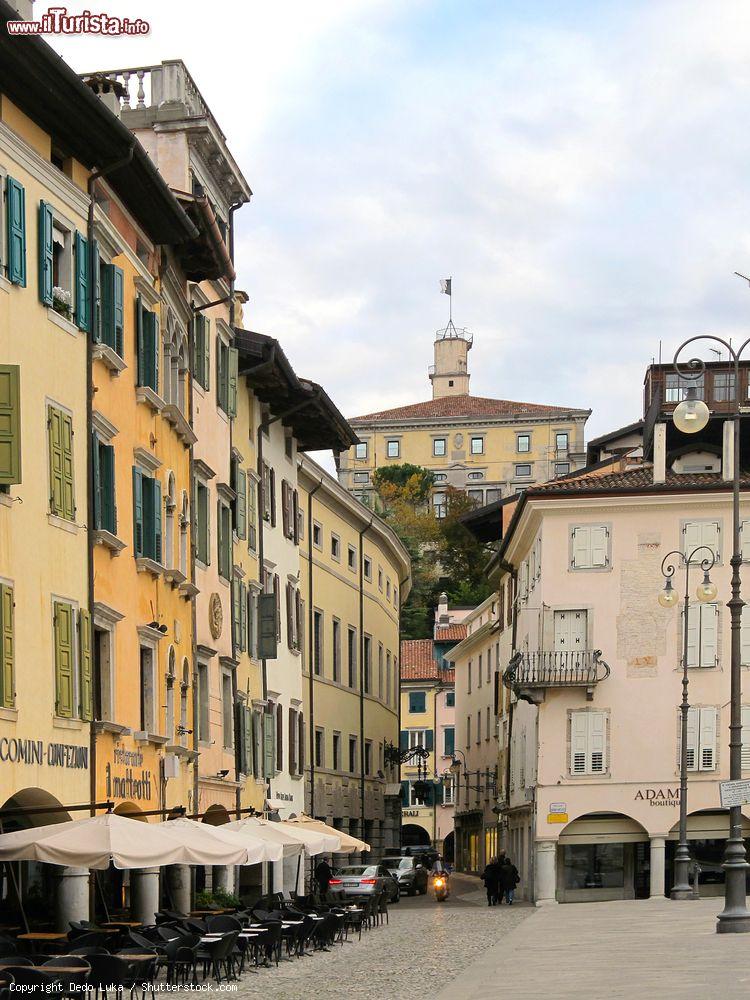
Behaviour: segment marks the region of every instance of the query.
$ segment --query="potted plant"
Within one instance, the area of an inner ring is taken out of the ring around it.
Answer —
[[[69,291],[60,287],[54,286],[52,294],[53,303],[52,306],[55,311],[67,319],[71,319],[71,295]]]

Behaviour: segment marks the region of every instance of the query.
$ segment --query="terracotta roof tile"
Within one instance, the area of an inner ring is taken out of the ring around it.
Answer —
[[[462,624],[453,624],[445,626],[437,626],[435,629],[435,641],[454,641],[459,642],[466,638],[467,634],[467,626]]]
[[[578,475],[551,481],[542,485],[532,487],[527,491],[530,496],[541,494],[597,493],[606,493],[614,491],[647,490],[653,492],[663,492],[670,489],[688,490],[701,489],[731,489],[731,483],[723,480],[720,473],[692,473],[680,474],[668,470],[665,483],[653,483],[653,469],[649,466],[598,476]],[[750,487],[750,472],[745,471],[742,476],[743,489]]]
[[[531,416],[560,415],[575,412],[586,412],[573,408],[530,403],[461,394],[406,405],[352,418],[351,423],[381,420],[393,420],[414,418],[445,417],[464,417]]]
[[[402,680],[439,680],[449,684],[454,684],[454,669],[440,669],[438,662],[433,658],[433,639],[421,639],[419,640],[402,640],[401,645],[401,655],[400,674]]]

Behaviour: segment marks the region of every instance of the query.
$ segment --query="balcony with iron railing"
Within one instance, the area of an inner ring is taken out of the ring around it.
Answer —
[[[503,683],[521,699],[537,704],[544,700],[546,688],[585,688],[587,700],[592,700],[595,686],[609,677],[611,668],[601,658],[601,650],[557,650],[553,651],[519,651],[511,659],[503,675]]]

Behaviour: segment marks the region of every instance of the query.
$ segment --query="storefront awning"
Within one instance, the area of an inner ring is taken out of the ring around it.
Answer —
[[[261,839],[281,845],[285,856],[299,854],[303,852],[309,856],[325,853],[332,853],[337,851],[340,844],[340,839],[309,831],[304,834],[288,824],[279,822],[272,822],[253,817],[249,817],[226,824],[224,828],[239,831],[249,831]]]
[[[304,815],[288,820],[288,824],[299,825],[305,829],[339,837],[340,845],[335,853],[348,854],[358,852],[367,852],[371,850],[370,845],[363,841],[313,818]]]

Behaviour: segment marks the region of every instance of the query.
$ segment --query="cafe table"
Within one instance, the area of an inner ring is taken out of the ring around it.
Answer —
[[[101,924],[101,927],[105,929],[134,928],[143,927],[143,923],[139,921],[113,920]]]
[[[69,941],[67,933],[61,932],[27,932],[17,936],[17,941],[28,941],[31,945],[35,947],[41,944],[58,944]]]

